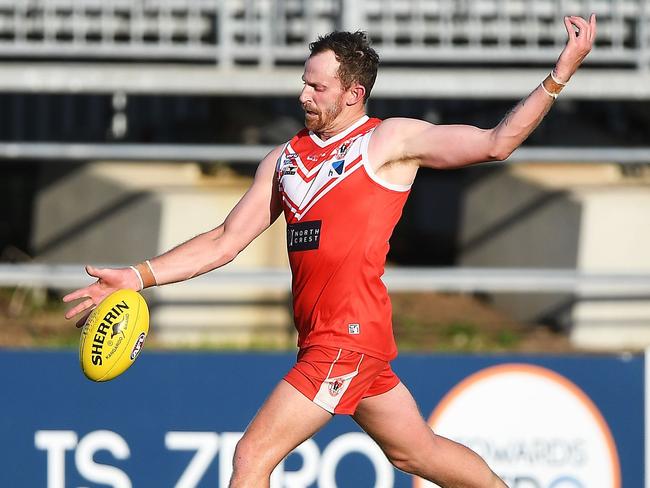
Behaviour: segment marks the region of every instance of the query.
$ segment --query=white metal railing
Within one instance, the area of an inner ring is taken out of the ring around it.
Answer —
[[[440,62],[455,64],[491,62],[514,63],[546,63],[554,60],[566,39],[561,17],[565,14],[587,15],[593,10],[598,16],[598,48],[588,59],[593,63],[619,63],[645,70],[650,66],[650,8],[645,0],[263,0],[0,0],[0,57],[40,58],[146,60],[173,59],[217,63],[224,68],[240,62],[251,62],[265,67],[288,62],[301,62],[305,57],[307,45],[316,35],[337,29],[363,29],[368,32],[384,61],[401,63]]]
[[[555,293],[561,292],[593,297],[650,297],[650,274],[635,273],[594,273],[566,269],[440,268],[392,268],[388,267],[384,276],[384,281],[390,291],[433,291],[472,292],[476,291],[528,293],[533,292]],[[0,287],[41,287],[57,289],[70,289],[84,286],[92,282],[81,264],[55,265],[48,264],[0,264]],[[245,270],[230,270],[226,269],[204,275],[188,282],[191,286],[238,285],[248,285],[254,287],[264,287],[289,291],[291,277],[287,268],[264,268]]]
[[[0,163],[15,160],[45,160],[62,163],[74,161],[95,161],[100,160],[123,161],[166,161],[175,162],[180,161],[244,163],[257,164],[274,147],[263,145],[224,144],[123,144],[115,143],[93,144],[55,143],[30,143],[0,143]],[[515,151],[506,162],[511,164],[532,162],[646,164],[650,163],[650,147],[630,148],[618,147],[523,147]]]

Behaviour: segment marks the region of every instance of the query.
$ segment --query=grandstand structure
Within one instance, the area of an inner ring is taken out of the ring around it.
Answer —
[[[567,37],[560,15],[597,13],[599,23],[597,48],[590,56],[587,65],[595,70],[585,70],[577,87],[568,89],[567,96],[618,99],[650,99],[650,7],[645,0],[364,0],[25,0],[20,2],[0,1],[0,57],[16,61],[5,66],[0,74],[0,91],[74,92],[181,93],[293,95],[309,42],[317,35],[334,30],[367,30],[385,64],[375,94],[384,97],[460,97],[499,98],[519,96],[554,62]],[[410,83],[394,83],[410,75]]]
[[[650,0],[21,0],[0,0],[0,104],[0,162],[9,177],[0,182],[0,205],[10,216],[0,219],[0,254],[9,242],[38,263],[32,267],[0,267],[0,283],[50,286],[54,282],[78,284],[84,278],[56,266],[68,262],[125,262],[156,255],[224,216],[248,186],[251,166],[302,122],[295,103],[308,44],[318,35],[334,30],[365,30],[382,58],[382,65],[369,107],[379,116],[398,114],[445,122],[489,123],[544,79],[567,40],[561,16],[598,14],[597,46],[559,99],[550,128],[536,131],[531,144],[514,153],[505,169],[489,166],[473,173],[420,179],[405,213],[411,229],[398,230],[393,249],[397,264],[459,266],[454,270],[393,274],[392,283],[401,290],[454,290],[502,293],[495,301],[524,320],[549,319],[573,332],[579,344],[597,347],[650,345],[650,313],[647,288],[650,266],[649,192],[650,62]],[[254,334],[259,322],[287,332],[287,289],[273,281],[278,272],[285,284],[283,229],[275,226],[236,261],[254,270],[245,287],[231,286],[218,281],[152,292],[154,322],[171,333],[181,317],[200,334],[229,322]],[[431,262],[399,262],[414,256],[409,237],[437,253]],[[135,230],[117,246],[106,239],[126,226]],[[426,192],[437,195],[435,224],[422,197]],[[196,208],[212,209],[208,223]],[[485,107],[491,112],[485,117],[475,115]],[[223,304],[212,303],[218,293]]]

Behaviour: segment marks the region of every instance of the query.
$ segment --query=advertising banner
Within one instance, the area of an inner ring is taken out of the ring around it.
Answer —
[[[0,417],[0,486],[13,488],[150,487],[154,488],[227,487],[235,444],[262,402],[293,363],[294,354],[163,353],[146,350],[130,370],[108,383],[94,383],[84,378],[75,352],[32,352],[0,351],[1,385]],[[466,444],[481,454],[512,488],[624,488],[644,486],[644,358],[640,356],[538,356],[402,355],[392,366],[412,392],[424,416],[435,431]],[[312,439],[299,446],[278,468],[272,478],[272,488],[354,488],[429,487],[434,485],[393,469],[379,448],[347,417],[337,417]]]

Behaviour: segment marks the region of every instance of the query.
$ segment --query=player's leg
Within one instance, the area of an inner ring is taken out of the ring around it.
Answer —
[[[263,488],[269,486],[271,472],[292,450],[319,430],[332,418],[331,414],[313,403],[283,379],[276,387],[250,424],[236,447],[233,463],[233,473],[230,483],[230,488]]]
[[[442,487],[467,488],[503,488],[507,486],[490,469],[483,459],[471,450],[455,442],[433,433],[422,417],[412,396],[403,384],[399,383],[396,387],[383,394],[366,398],[362,400],[353,416],[354,420],[377,442],[389,459],[397,468],[433,482]]]

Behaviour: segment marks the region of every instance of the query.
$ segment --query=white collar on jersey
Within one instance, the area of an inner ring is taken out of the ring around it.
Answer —
[[[360,119],[343,131],[325,141],[319,138],[316,134],[309,130],[309,134],[312,140],[320,147],[324,147],[338,141],[342,139],[366,122],[369,118],[366,114],[360,118]]]

